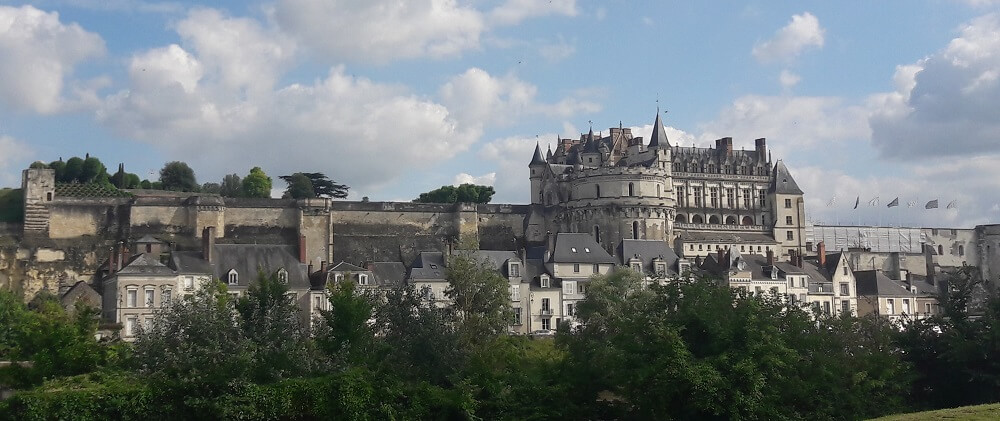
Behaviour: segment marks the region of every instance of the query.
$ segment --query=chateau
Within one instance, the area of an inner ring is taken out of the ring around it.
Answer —
[[[174,299],[198,290],[200,282],[216,278],[227,284],[231,294],[242,295],[261,270],[288,284],[291,296],[309,320],[326,307],[327,283],[348,278],[364,288],[389,288],[411,283],[437,305],[446,305],[448,256],[465,252],[490,261],[508,281],[515,333],[553,329],[561,322],[574,323],[576,305],[585,297],[591,277],[628,266],[649,282],[663,282],[695,271],[709,274],[733,287],[756,293],[770,292],[829,314],[877,314],[892,318],[926,317],[937,312],[933,294],[942,287],[937,276],[957,266],[973,265],[992,283],[1000,269],[1000,225],[964,229],[816,226],[807,223],[802,191],[781,159],[772,162],[765,139],[756,139],[754,150],[736,150],[730,137],[716,140],[714,149],[671,145],[658,114],[648,141],[620,126],[595,135],[592,129],[577,139],[558,139],[554,151],[537,145],[529,162],[530,204],[434,204],[391,202],[232,198],[209,194],[116,189],[90,185],[56,183],[53,169],[33,168],[23,170],[24,223],[0,225],[0,249],[0,286],[22,291],[28,298],[43,290],[59,294],[67,306],[79,300],[101,307],[105,319],[123,339],[130,340],[138,326],[152,323],[154,311]]]
[[[791,249],[801,253],[806,249],[803,193],[782,161],[772,162],[764,138],[756,139],[754,151],[734,150],[732,137],[716,140],[715,148],[684,147],[671,145],[658,114],[648,143],[641,137],[634,136],[629,128],[611,128],[607,136],[595,135],[592,130],[578,139],[559,139],[555,151],[550,150],[544,155],[537,144],[530,164],[531,206],[526,233],[528,241],[541,241],[546,233],[563,232],[589,233],[609,252],[623,239],[657,240],[666,242],[685,255],[706,255],[712,251],[708,246],[744,244],[744,252],[762,254],[770,250],[786,257]]]

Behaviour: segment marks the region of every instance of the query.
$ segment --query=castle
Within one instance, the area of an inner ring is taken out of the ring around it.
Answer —
[[[623,239],[664,240],[685,256],[706,255],[713,251],[712,246],[743,244],[745,252],[762,254],[769,250],[785,256],[792,250],[802,253],[806,249],[803,193],[782,161],[772,162],[764,138],[756,139],[754,151],[734,150],[732,137],[717,139],[715,148],[671,146],[658,112],[648,144],[642,137],[635,137],[629,128],[610,128],[608,136],[594,135],[593,130],[577,139],[558,139],[555,151],[548,150],[544,157],[538,144],[529,165],[531,204],[525,233],[529,242],[540,242],[546,233],[563,232],[590,233],[608,252]]]

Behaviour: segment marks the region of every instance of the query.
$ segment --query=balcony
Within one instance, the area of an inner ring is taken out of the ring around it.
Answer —
[[[767,175],[751,175],[714,173],[690,172],[682,172],[676,171],[671,174],[676,179],[697,179],[716,180],[739,181],[769,182],[771,178]]]
[[[544,309],[544,308],[540,310],[540,315],[543,317],[551,317],[553,314],[553,310],[551,309]]]
[[[768,227],[761,225],[746,225],[724,224],[692,223],[684,223],[674,222],[674,229],[709,231],[734,231],[749,232],[764,233],[768,232]]]

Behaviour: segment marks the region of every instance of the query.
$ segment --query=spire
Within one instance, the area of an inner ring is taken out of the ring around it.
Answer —
[[[583,153],[594,153],[598,152],[599,142],[595,140],[593,132],[591,128],[586,138],[586,141],[584,145]]]
[[[549,145],[548,148],[546,155],[546,160],[548,160],[552,158],[553,154],[551,147],[551,145]]]
[[[771,193],[784,194],[803,195],[803,191],[800,189],[782,160],[779,159],[776,163],[773,172],[773,178],[770,190]]]
[[[659,107],[657,107],[657,113],[652,134],[650,142],[648,146],[652,148],[653,147],[659,147],[661,146],[669,148],[670,144],[661,121],[660,116]]]
[[[534,165],[544,165],[546,162],[543,157],[541,152],[540,145],[537,141],[536,146],[533,157],[529,165],[529,166]]]

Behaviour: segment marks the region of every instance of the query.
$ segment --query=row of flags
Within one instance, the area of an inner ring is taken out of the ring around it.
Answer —
[[[934,199],[927,202],[924,206],[925,209],[935,209],[939,208],[939,199]],[[899,197],[896,197],[887,204],[887,208],[891,208],[900,206]],[[958,209],[958,200],[952,200],[946,205],[946,209]],[[868,205],[873,207],[879,205],[880,196],[876,196],[868,202]],[[836,202],[836,195],[827,203],[827,207],[832,207]],[[917,205],[917,201],[910,201],[906,203],[908,208],[912,208]],[[853,209],[857,209],[860,204],[860,196],[857,196]]]

